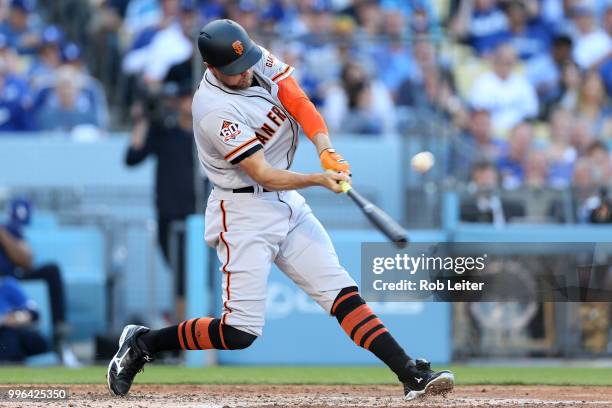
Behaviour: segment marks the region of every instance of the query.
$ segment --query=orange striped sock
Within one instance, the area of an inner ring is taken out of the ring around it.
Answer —
[[[375,339],[382,334],[388,332],[380,319],[376,316],[368,305],[364,303],[345,314],[340,321],[341,326],[347,335],[359,346],[368,349]],[[354,292],[356,296],[352,299],[354,303],[361,299],[357,292]],[[344,301],[347,303],[350,299]]]
[[[209,317],[197,318],[181,322],[178,326],[178,336],[181,349],[186,350],[205,350],[214,348],[209,332],[209,328],[214,319]]]
[[[360,296],[357,287],[349,287],[341,290],[333,304],[331,314],[335,316],[346,334],[359,346],[371,351],[393,371],[397,374],[401,382],[408,376],[406,367],[410,359],[399,344],[395,340],[383,323]]]

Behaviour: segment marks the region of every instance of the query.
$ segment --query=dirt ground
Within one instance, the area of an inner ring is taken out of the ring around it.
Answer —
[[[432,397],[411,402],[402,401],[400,386],[328,386],[262,385],[142,385],[136,384],[128,397],[120,398],[112,397],[104,385],[72,385],[67,387],[70,394],[69,400],[58,402],[43,401],[33,402],[0,401],[0,407],[22,408],[39,407],[129,408],[186,407],[194,408],[257,407],[426,407],[442,408],[501,407],[612,407],[612,387],[520,386],[459,386],[446,397]]]

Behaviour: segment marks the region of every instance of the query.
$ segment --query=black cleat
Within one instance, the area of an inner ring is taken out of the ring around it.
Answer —
[[[145,326],[129,325],[124,327],[123,331],[119,340],[119,349],[110,362],[108,367],[107,378],[108,388],[113,395],[120,396],[125,396],[129,391],[135,377],[137,373],[143,370],[144,364],[154,359],[141,347],[137,340],[139,336],[151,330]]]
[[[410,362],[410,380],[403,383],[404,386],[405,400],[410,400],[427,395],[433,395],[446,394],[452,391],[454,384],[454,376],[451,372],[446,370],[437,372],[432,371],[429,362],[423,359],[417,359],[414,363]]]

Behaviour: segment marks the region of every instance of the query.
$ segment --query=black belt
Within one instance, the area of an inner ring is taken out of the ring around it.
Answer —
[[[240,188],[234,189],[231,191],[234,193],[254,193],[255,191],[255,190],[253,186],[249,186],[247,187]],[[263,192],[271,192],[271,191],[264,189],[263,188]]]

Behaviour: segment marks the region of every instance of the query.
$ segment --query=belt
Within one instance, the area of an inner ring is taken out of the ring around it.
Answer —
[[[245,187],[234,189],[231,191],[234,193],[254,193],[255,191],[254,187],[252,186],[248,186],[246,187]],[[263,192],[271,192],[271,191],[264,189],[263,188]]]

